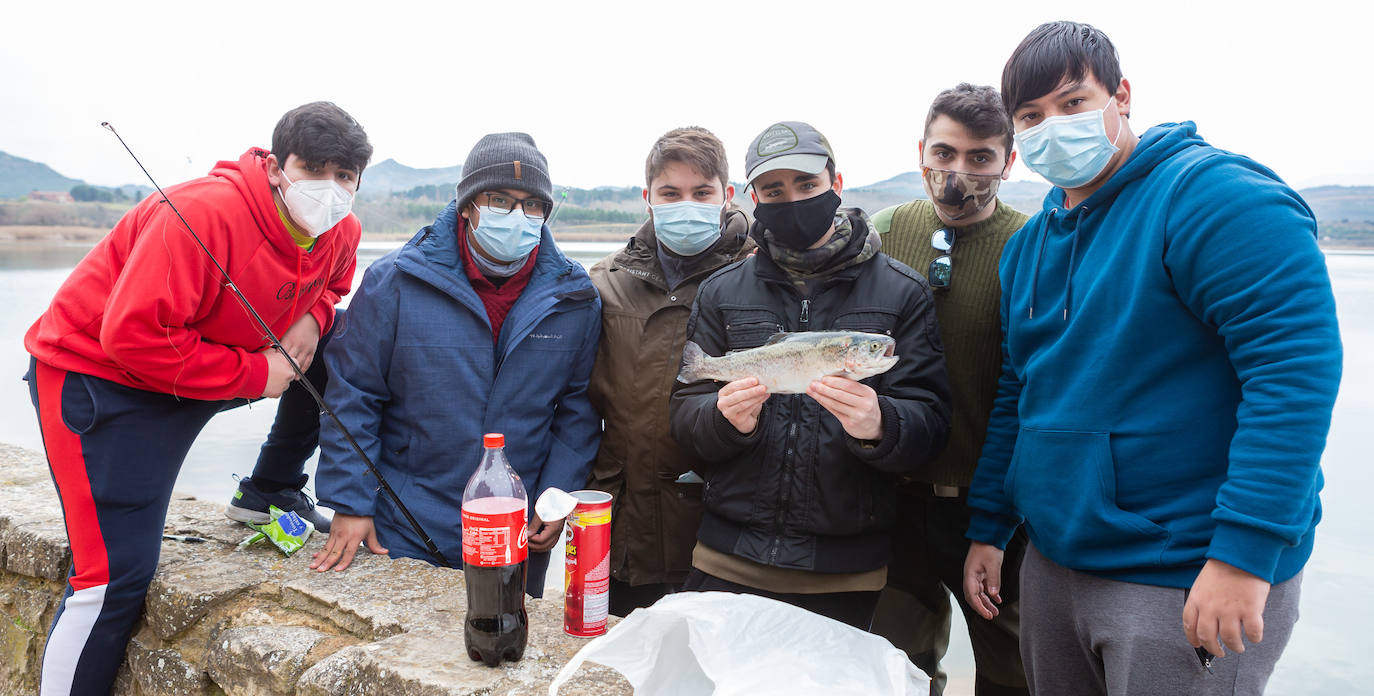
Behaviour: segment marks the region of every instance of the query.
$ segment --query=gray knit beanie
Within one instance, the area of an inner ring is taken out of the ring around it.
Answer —
[[[550,203],[553,199],[551,182],[545,157],[536,147],[532,137],[525,133],[512,132],[485,135],[468,154],[462,170],[463,177],[456,186],[456,199],[459,210],[480,192],[510,188],[526,192]]]

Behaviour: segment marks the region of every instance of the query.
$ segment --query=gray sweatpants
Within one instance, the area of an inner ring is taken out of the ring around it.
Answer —
[[[1264,634],[1261,643],[1247,643],[1244,654],[1231,653],[1211,661],[1215,675],[1206,672],[1193,648],[1186,641],[1181,621],[1186,590],[1110,580],[1057,565],[1029,546],[1021,570],[1021,652],[1031,693],[1052,696],[1102,695],[1119,696],[1159,695],[1164,696],[1260,695],[1288,641],[1298,617],[1301,574],[1271,588],[1263,614]]]

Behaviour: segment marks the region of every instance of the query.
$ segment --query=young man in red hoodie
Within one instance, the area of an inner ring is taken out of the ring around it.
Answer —
[[[281,396],[296,376],[286,359],[272,347],[188,229],[188,224],[303,370],[313,363],[319,343],[334,321],[336,302],[350,290],[360,233],[359,221],[349,212],[360,175],[373,152],[364,131],[348,114],[329,102],[312,102],[286,113],[274,129],[271,152],[253,147],[236,161],[220,161],[208,176],[166,188],[166,199],[154,194],[127,213],[75,269],[24,339],[33,358],[27,380],[39,419],[50,468],[62,505],[74,560],[66,592],[47,639],[41,684],[42,694],[108,693],[158,561],[167,506],[181,463],[199,431],[217,411],[257,398]]]

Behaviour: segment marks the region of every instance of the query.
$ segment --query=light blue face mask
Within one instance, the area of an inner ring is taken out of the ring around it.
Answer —
[[[1119,150],[1114,141],[1107,139],[1104,121],[1105,110],[1112,104],[1113,98],[1101,109],[1076,114],[1046,118],[1042,123],[1016,134],[1014,138],[1023,162],[1031,169],[1056,186],[1066,189],[1073,189],[1088,184],[1104,170],[1113,155]],[[1118,130],[1118,138],[1124,127]]]
[[[722,204],[682,201],[651,206],[655,231],[658,241],[678,256],[693,256],[706,250],[720,237]]]
[[[510,211],[495,210],[482,205],[479,209],[479,223],[471,232],[481,249],[499,261],[511,262],[527,257],[540,241],[542,220],[531,220],[518,209]]]

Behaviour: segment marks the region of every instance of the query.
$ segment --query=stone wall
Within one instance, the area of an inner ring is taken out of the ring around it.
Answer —
[[[237,551],[234,546],[252,531],[223,517],[221,506],[177,494],[168,512],[166,533],[207,538],[203,543],[164,540],[160,565],[128,649],[114,693],[145,695],[385,694],[390,695],[504,694],[528,696],[544,695],[555,673],[587,642],[562,633],[562,594],[526,602],[531,626],[525,659],[492,670],[468,659],[463,648],[465,589],[462,572],[407,559],[392,560],[362,552],[347,571],[320,573],[307,569],[311,553],[322,546],[323,535],[314,536],[307,547],[288,559],[268,544]],[[45,637],[62,592],[71,557],[56,494],[41,454],[0,444],[0,696],[36,694]],[[559,694],[578,696],[633,693],[628,683],[615,671],[589,664]]]

